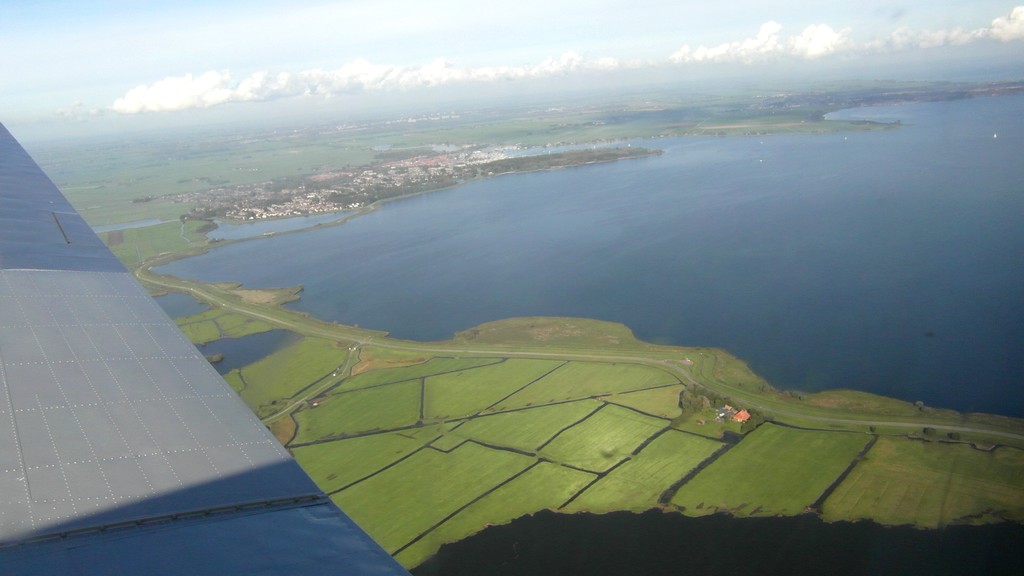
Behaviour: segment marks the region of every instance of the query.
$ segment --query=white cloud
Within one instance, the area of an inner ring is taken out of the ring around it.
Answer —
[[[768,21],[761,25],[755,37],[739,41],[720,44],[710,48],[702,46],[692,50],[687,44],[668,58],[672,62],[679,63],[702,62],[736,62],[750,64],[772,57],[789,56],[811,59],[830,54],[844,47],[848,42],[848,29],[837,31],[825,24],[817,24],[808,26],[798,35],[791,37],[784,41],[780,40],[781,25],[774,21]]]
[[[870,51],[884,51],[903,50],[913,48],[933,48],[945,46],[962,46],[981,40],[989,39],[1005,42],[1024,40],[1024,6],[1016,6],[1008,16],[995,18],[990,27],[968,30],[958,27],[948,30],[926,31],[913,31],[906,28],[897,29],[886,39],[864,45],[864,49]]]
[[[670,61],[680,63],[713,61],[722,62],[737,62],[750,63],[762,56],[780,52],[782,47],[778,41],[778,33],[781,29],[780,25],[772,20],[761,25],[756,36],[740,41],[720,44],[710,48],[701,45],[697,49],[691,50],[689,45],[685,45],[669,57]]]
[[[311,69],[292,75],[284,73],[272,76],[266,72],[258,72],[238,82],[233,81],[230,73],[209,71],[197,77],[191,74],[165,78],[150,85],[142,85],[130,90],[110,107],[115,111],[127,114],[204,108],[230,102],[257,101],[304,94],[326,96],[363,91],[404,90],[438,86],[461,82],[480,82],[561,76],[585,70],[601,71],[618,69],[621,63],[611,58],[588,60],[578,53],[571,51],[531,66],[461,68],[442,57],[422,66],[404,67],[376,64],[359,58],[333,70]]]
[[[230,75],[209,71],[196,78],[189,74],[178,77],[167,77],[149,86],[142,85],[130,90],[121,98],[115,101],[112,107],[116,112],[133,113],[145,111],[170,111],[191,108],[203,108],[232,100],[235,93],[233,89],[229,87]]]
[[[787,45],[788,52],[796,56],[811,59],[816,58],[833,53],[843,48],[848,42],[849,29],[836,31],[826,24],[817,24],[806,27],[801,34],[790,39]]]
[[[231,102],[258,101],[301,95],[331,96],[356,92],[415,89],[469,82],[486,82],[555,77],[587,71],[612,71],[627,68],[654,67],[665,62],[622,61],[613,57],[588,58],[572,50],[531,65],[462,67],[442,57],[418,67],[376,64],[363,59],[353,60],[336,69],[314,69],[293,73],[258,72],[236,81],[229,72],[208,71],[198,76],[190,74],[167,78],[131,89],[113,103],[110,110],[126,114],[205,108]],[[812,24],[793,36],[783,36],[783,26],[771,20],[762,24],[754,36],[741,40],[694,48],[685,45],[667,58],[671,63],[733,63],[750,64],[787,58],[807,60],[823,58],[842,52],[884,52],[944,46],[959,46],[983,40],[1007,42],[1024,40],[1024,6],[1017,6],[1006,16],[993,19],[990,26],[971,30],[959,28],[935,31],[923,31],[899,28],[882,40],[859,44],[851,42],[849,28],[836,29],[825,23]],[[82,110],[75,110],[74,115],[81,116]]]
[[[989,33],[991,37],[1001,41],[1005,41],[1024,40],[1024,6],[1018,6],[1013,9],[1008,17],[1000,17],[993,20]]]

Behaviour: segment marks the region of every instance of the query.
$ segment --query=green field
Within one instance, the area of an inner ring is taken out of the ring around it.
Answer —
[[[183,251],[207,245],[205,234],[199,230],[208,223],[194,220],[182,223],[176,220],[151,226],[101,233],[101,237],[104,242],[124,265],[129,268],[135,267],[146,260],[162,254]]]
[[[607,401],[623,406],[629,407],[645,413],[671,419],[680,415],[681,410],[678,406],[679,396],[683,389],[683,385],[671,385],[662,387],[614,395],[607,397]]]
[[[917,441],[899,438],[881,438],[825,503],[823,512],[826,519],[871,519],[887,524],[911,524],[922,527],[937,527],[955,523],[982,523],[998,519],[1024,521],[1021,499],[1024,492],[1024,451],[1014,448],[999,448],[990,452],[974,449],[967,445]]]
[[[646,416],[621,407],[609,404],[580,422],[562,432],[540,450],[541,454],[553,460],[593,472],[603,472],[627,458],[645,441],[658,432],[667,427],[668,421]]]
[[[600,402],[593,400],[582,400],[574,402],[543,406],[474,418],[463,423],[453,430],[452,434],[464,438],[472,438],[490,444],[514,448],[529,452],[536,452],[539,447],[552,439],[557,433],[575,424],[603,406]]]
[[[296,417],[298,432],[294,442],[302,443],[360,433],[412,426],[419,421],[421,392],[421,384],[417,379],[388,385],[331,395],[322,401],[317,408],[299,412]]]
[[[522,474],[466,508],[397,554],[396,558],[405,566],[416,566],[434,554],[442,544],[460,540],[494,524],[503,524],[522,516],[546,509],[554,509],[593,480],[594,475],[547,462],[539,462]]]
[[[684,485],[670,501],[690,516],[724,512],[747,516],[793,515],[806,511],[852,462],[872,437],[865,434],[799,430],[772,425],[763,425]]]
[[[678,383],[678,379],[666,372],[656,368],[632,364],[617,363],[572,362],[554,371],[498,404],[495,408],[500,410],[592,397],[656,387]]]
[[[358,374],[346,380],[344,387],[346,391],[372,387],[410,380],[419,379],[440,374],[455,373],[472,368],[500,363],[503,359],[497,358],[462,359],[445,357],[431,359],[425,362],[418,362],[411,365],[394,368],[385,368]],[[355,370],[359,370],[360,366],[358,364]]]
[[[219,308],[209,310],[194,316],[176,319],[177,324],[194,344],[203,344],[224,338],[239,338],[249,335],[274,330],[273,326],[262,320],[256,320],[244,315],[231,313]]]
[[[307,386],[328,376],[346,362],[348,350],[327,339],[305,338],[240,370],[238,377],[244,385],[240,394],[243,400],[260,416],[266,416],[279,410],[288,400]]]
[[[620,510],[643,511],[659,505],[659,499],[667,488],[683,478],[704,460],[723,447],[721,443],[673,430],[669,430],[655,439],[638,454],[614,470],[590,487],[566,507],[567,512],[579,512],[583,511],[602,513]]]
[[[486,409],[512,393],[538,379],[560,366],[563,362],[544,360],[508,360],[499,364],[488,365],[477,368],[447,373],[429,377],[426,381],[426,393],[425,414],[427,418],[447,418],[471,415]]]
[[[465,443],[448,454],[428,448],[421,450],[409,458],[333,496],[336,503],[388,551],[393,553],[459,510],[533,464],[534,459],[510,452],[488,449],[473,443]]]
[[[419,449],[439,435],[441,431],[439,426],[421,428],[414,431],[396,432],[332,441],[295,448],[292,451],[295,458],[325,492],[333,492],[372,474]]]

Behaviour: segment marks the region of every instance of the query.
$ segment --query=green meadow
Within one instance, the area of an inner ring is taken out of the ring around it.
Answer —
[[[853,461],[872,437],[864,434],[794,429],[768,424],[757,429],[686,483],[670,502],[691,516],[723,512],[746,516],[794,515],[806,512]]]
[[[643,511],[662,504],[661,498],[669,487],[684,477],[699,465],[724,447],[723,443],[674,430],[669,430],[657,437],[637,454],[599,480],[582,493],[565,508],[569,512],[587,511],[600,513],[622,510]]]
[[[987,451],[976,450],[965,444],[918,441],[900,438],[882,437],[826,502],[823,511],[825,519],[870,519],[888,524],[910,524],[931,529],[954,523],[982,523],[1001,518],[1024,521],[1024,512],[1021,508],[1021,496],[1024,492],[1024,451],[1007,446]]]
[[[274,326],[264,321],[254,319],[244,315],[231,313],[223,309],[212,309],[194,316],[177,319],[177,324],[190,340],[197,344],[204,344],[223,338],[237,338],[273,330]]]
[[[347,361],[347,350],[328,340],[311,338],[304,338],[299,341],[239,370],[233,371],[228,375],[241,385],[237,390],[244,401],[261,417],[270,415],[279,410],[303,389],[329,376]]]

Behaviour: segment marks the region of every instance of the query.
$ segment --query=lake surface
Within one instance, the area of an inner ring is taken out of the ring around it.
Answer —
[[[172,318],[178,318],[191,316],[199,314],[209,309],[209,306],[196,300],[195,298],[188,294],[176,292],[170,292],[155,298],[155,301],[159,304],[166,314]]]
[[[289,305],[327,320],[385,330],[400,338],[438,340],[483,322],[513,316],[544,315],[591,317],[625,323],[643,340],[672,344],[723,347],[742,358],[776,387],[811,391],[842,386],[958,409],[1024,416],[1024,168],[1024,96],[858,109],[842,116],[902,122],[900,129],[869,133],[756,137],[666,139],[634,143],[665,149],[662,156],[557,171],[503,176],[392,203],[341,226],[235,244],[165,266],[160,272],[210,281],[239,281],[250,287],[305,286],[301,300]]]
[[[221,375],[225,375],[236,368],[241,368],[257,361],[264,357],[301,339],[298,334],[284,330],[272,330],[267,332],[252,334],[238,338],[224,338],[202,345],[198,346],[199,351],[206,356],[223,355],[223,359],[219,362],[212,364]]]
[[[1006,524],[975,527],[957,526],[939,530],[920,530],[909,527],[885,527],[867,522],[826,524],[811,514],[797,517],[737,519],[722,515],[696,518],[652,510],[640,515],[622,512],[602,515],[582,514],[557,514],[546,511],[485,530],[462,541],[442,547],[441,552],[413,571],[414,576],[438,576],[451,574],[510,575],[647,575],[727,575],[776,574],[817,576],[868,575],[946,575],[1019,573],[1023,555],[1024,525]]]

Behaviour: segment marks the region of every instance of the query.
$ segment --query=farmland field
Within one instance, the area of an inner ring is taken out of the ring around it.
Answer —
[[[292,451],[296,459],[325,492],[332,492],[374,473],[417,450],[439,435],[439,426],[418,429],[412,433],[404,432],[397,432],[332,441],[295,448]]]
[[[495,403],[560,366],[564,362],[543,360],[508,360],[499,364],[489,365],[477,368],[431,376],[426,381],[426,396],[424,410],[427,418],[447,418],[471,415],[491,406]]]
[[[533,464],[532,458],[509,452],[489,449],[473,443],[465,443],[448,454],[428,448],[419,451],[410,458],[335,495],[334,500],[361,526],[369,532],[387,550],[393,553],[459,510]]]
[[[572,362],[556,370],[500,403],[496,408],[505,409],[569,400],[585,398],[592,396],[632,391],[678,383],[678,379],[667,372],[658,369],[639,365],[585,362]]]
[[[266,415],[278,409],[275,401],[289,398],[311,383],[328,375],[346,361],[347,353],[343,348],[339,349],[334,342],[321,339],[305,338],[292,345],[240,370],[239,376],[244,385],[240,395],[257,414]]]
[[[524,473],[498,488],[493,492],[468,507],[397,554],[397,559],[408,567],[417,565],[434,553],[442,544],[462,539],[492,524],[502,524],[524,515],[543,509],[555,508],[593,480],[593,475],[547,462],[539,462]]]
[[[432,358],[428,361],[395,368],[385,368],[373,371],[361,373],[347,380],[343,386],[346,391],[377,386],[442,374],[457,372],[471,368],[500,363],[502,359],[492,358],[464,359],[447,358]],[[360,367],[356,365],[357,373]]]
[[[584,492],[565,509],[570,512],[585,511],[601,513],[622,510],[642,511],[657,506],[661,495],[671,485],[685,476],[704,460],[723,447],[721,443],[676,431],[670,430],[659,436],[629,461],[615,469]]]
[[[473,418],[454,429],[453,433],[461,437],[472,438],[488,443],[512,447],[527,451],[535,451],[542,445],[550,440],[560,431],[573,425],[604,405],[596,400],[582,400],[574,402],[542,406]]]
[[[765,424],[752,433],[682,487],[671,501],[691,516],[726,511],[741,515],[799,514],[807,509],[850,464],[872,437],[864,434],[800,430]]]
[[[230,313],[222,309],[212,309],[193,316],[177,319],[177,324],[191,341],[197,344],[204,344],[221,338],[238,338],[253,334],[269,331],[275,327],[263,321],[255,320],[243,315]]]
[[[369,431],[381,430],[414,425],[418,421],[421,395],[421,384],[417,379],[384,386],[331,395],[315,409],[299,412],[296,418],[299,427],[295,443],[301,443]]]
[[[1000,448],[990,452],[975,450],[966,445],[915,441],[901,438],[881,438],[825,503],[823,513],[826,518],[871,518],[887,524],[912,524],[923,527],[937,527],[956,522],[982,522],[992,518],[1004,518],[1024,522],[1024,512],[1020,508],[1020,500],[1024,490],[1024,451],[1013,448]]]
[[[541,448],[540,453],[555,460],[590,471],[601,472],[606,470],[626,458],[644,442],[655,434],[668,426],[668,421],[646,416],[619,406],[608,404],[579,423],[561,433]]]

